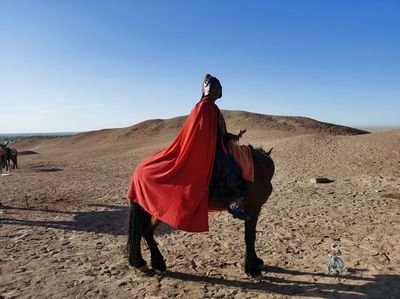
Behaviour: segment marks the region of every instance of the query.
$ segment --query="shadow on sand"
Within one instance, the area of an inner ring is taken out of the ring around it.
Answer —
[[[163,277],[167,277],[180,280],[184,282],[190,281],[223,286],[231,288],[246,289],[267,294],[275,294],[290,296],[299,296],[325,298],[347,298],[351,299],[366,298],[400,298],[400,275],[376,275],[373,277],[363,277],[359,274],[355,277],[354,273],[358,273],[365,271],[364,269],[352,269],[351,274],[344,276],[340,276],[340,280],[334,276],[323,273],[305,272],[290,270],[278,267],[266,267],[262,280],[254,281],[248,279],[238,280],[233,280],[225,278],[204,276],[187,273],[168,271],[162,274],[157,274]],[[281,278],[275,277],[275,274],[285,274],[290,277]],[[301,276],[309,276],[305,279],[299,279]],[[326,280],[320,283],[319,280]],[[333,282],[324,282],[328,280]]]
[[[34,212],[41,212],[50,214],[48,215],[44,215],[46,219],[50,218],[52,215],[57,214],[69,215],[73,216],[73,220],[63,221],[42,220],[20,219],[3,217],[0,222],[0,224],[34,226],[74,231],[81,231],[117,235],[127,235],[128,219],[129,207],[125,206],[115,205],[90,204],[88,207],[98,209],[93,211],[78,211],[74,212],[49,209],[25,208],[18,207],[2,206],[0,208],[9,211],[25,211],[29,213]],[[170,233],[174,229],[162,223],[156,230],[156,235],[160,235]]]
[[[181,280],[185,282],[190,281],[241,289],[246,289],[268,294],[273,294],[283,296],[298,296],[328,298],[348,298],[352,299],[365,298],[400,298],[400,275],[392,275],[384,274],[371,277],[363,277],[363,269],[350,269],[350,275],[336,277],[325,273],[305,272],[277,267],[266,267],[264,276],[262,280],[256,281],[246,278],[236,280],[222,277],[213,277],[175,271],[167,271],[162,274],[156,274],[163,277]],[[98,210],[90,211],[80,211],[76,212],[45,209],[25,208],[2,206],[0,208],[10,212],[10,218],[1,218],[0,223],[4,225],[19,225],[60,229],[74,231],[80,231],[119,235],[127,235],[127,222],[129,209],[127,206],[94,204],[88,206]],[[43,218],[47,219],[61,214],[67,217],[74,217],[69,221],[60,221],[16,219],[16,215],[26,217],[28,213],[46,213]],[[158,235],[170,233],[173,229],[165,225],[160,225]],[[155,275],[151,271],[149,275]],[[14,213],[19,211],[23,213]]]

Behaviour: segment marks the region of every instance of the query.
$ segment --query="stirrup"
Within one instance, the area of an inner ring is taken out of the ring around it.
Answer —
[[[233,202],[231,203],[230,203],[228,208],[228,212],[233,215],[233,218],[238,218],[238,219],[246,221],[250,220],[250,216],[242,209],[240,207],[238,203],[237,202]]]

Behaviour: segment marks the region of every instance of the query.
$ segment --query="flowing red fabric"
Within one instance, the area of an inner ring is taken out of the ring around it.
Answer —
[[[169,147],[149,157],[141,162],[133,173],[132,180],[128,193],[128,198],[142,206],[149,214],[177,229],[192,232],[199,232],[208,231],[208,189],[212,174],[214,161],[217,135],[217,108],[215,104],[204,98],[192,110],[178,136]]]
[[[252,155],[250,147],[247,145],[240,145],[236,142],[234,141],[230,141],[227,146],[229,152],[232,156],[241,169],[242,173],[243,179],[249,182],[254,182],[254,164]]]

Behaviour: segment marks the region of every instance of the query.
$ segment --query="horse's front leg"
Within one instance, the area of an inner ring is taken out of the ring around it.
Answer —
[[[154,232],[159,223],[159,222],[156,218],[152,217],[151,219],[151,223],[148,228],[146,232],[144,233],[144,237],[149,247],[151,255],[151,264],[153,269],[157,271],[163,272],[166,271],[166,266],[165,261],[162,255],[154,238]]]
[[[245,241],[246,245],[245,262],[245,271],[247,275],[253,276],[257,276],[261,275],[261,266],[263,265],[263,261],[259,258],[257,256],[255,249],[256,231],[256,227],[259,214],[260,210],[250,213],[250,220],[245,222]]]

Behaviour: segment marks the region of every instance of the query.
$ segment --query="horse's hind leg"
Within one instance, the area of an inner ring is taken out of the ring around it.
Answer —
[[[141,252],[141,236],[143,232],[146,225],[145,216],[145,212],[142,207],[138,204],[131,201],[130,209],[129,214],[128,242],[127,246],[128,254],[128,260],[130,265],[136,268],[142,268],[146,266],[146,262],[143,258]]]
[[[154,232],[159,223],[159,222],[156,218],[152,217],[151,222],[144,234],[144,237],[149,247],[151,255],[151,264],[153,269],[156,270],[163,272],[166,270],[166,266],[165,261],[162,255],[154,238]]]

